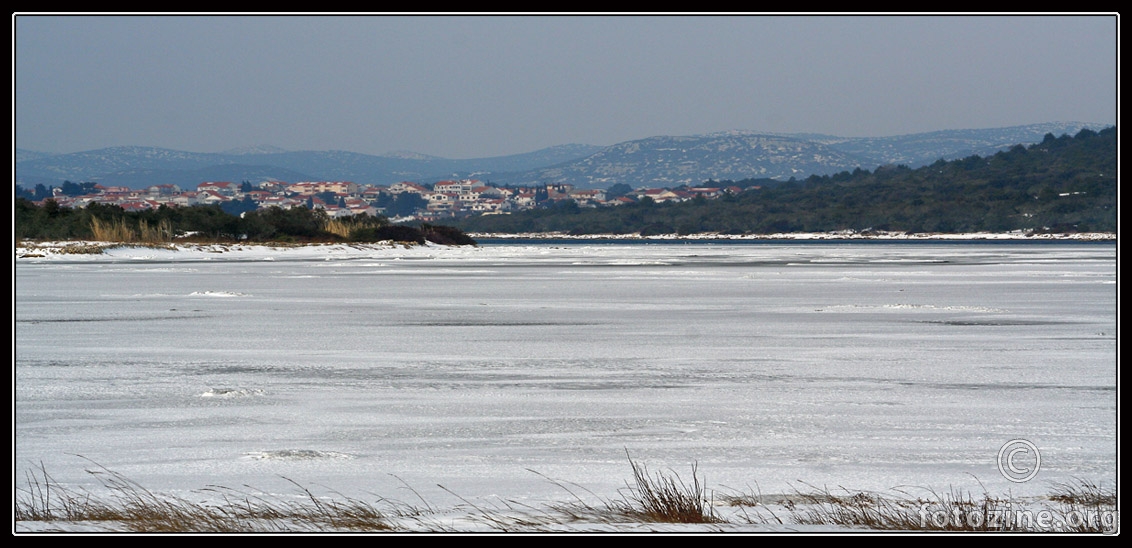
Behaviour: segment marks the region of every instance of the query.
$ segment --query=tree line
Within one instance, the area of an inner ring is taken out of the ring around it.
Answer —
[[[475,241],[460,230],[452,227],[422,223],[418,225],[391,224],[386,217],[363,215],[332,219],[323,210],[300,207],[285,209],[273,207],[233,215],[216,205],[200,205],[184,207],[162,206],[156,209],[126,212],[121,206],[93,203],[83,208],[65,208],[48,198],[39,205],[25,198],[17,198],[15,205],[15,235],[18,240],[104,240],[154,243],[171,241],[218,242],[286,242],[290,243],[337,242],[368,242],[391,241],[423,244],[427,241],[447,245],[475,245]]]
[[[675,234],[705,233],[750,234],[878,230],[917,233],[1008,232],[1018,230],[1061,232],[1116,232],[1117,176],[1116,127],[1098,131],[1084,129],[1074,136],[1047,134],[1042,142],[1027,147],[1020,145],[984,158],[976,155],[952,161],[941,160],[915,170],[902,165],[881,166],[872,171],[861,169],[768,185],[766,179],[712,182],[712,186],[763,187],[712,200],[700,198],[678,203],[655,203],[650,200],[609,208],[583,208],[567,200],[551,207],[512,214],[468,218],[455,225],[466,231],[505,233],[540,232],[565,232],[579,235],[604,233]]]

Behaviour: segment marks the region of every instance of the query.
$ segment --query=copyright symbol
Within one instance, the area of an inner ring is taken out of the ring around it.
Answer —
[[[997,461],[999,471],[1007,480],[1017,483],[1023,483],[1035,477],[1039,470],[1041,462],[1041,458],[1037,448],[1033,443],[1023,439],[1017,439],[1006,442],[1000,449]]]

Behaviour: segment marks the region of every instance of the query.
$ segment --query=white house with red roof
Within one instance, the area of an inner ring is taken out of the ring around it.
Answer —
[[[389,187],[378,185],[370,185],[364,189],[361,193],[362,198],[369,200],[376,200],[383,194],[390,193]]]
[[[389,192],[393,194],[398,194],[406,192],[410,192],[423,195],[431,191],[420,184],[404,181],[406,182],[401,182],[395,183],[389,186]]]
[[[282,209],[289,209],[298,206],[305,206],[305,200],[300,200],[283,196],[273,195],[258,202],[260,209],[263,209],[271,207],[279,207]]]
[[[606,200],[603,204],[609,206],[613,206],[633,204],[637,202],[636,201],[626,196],[621,196],[610,200]]]
[[[512,197],[512,200],[518,208],[524,209],[531,208],[535,206],[537,202],[537,197],[535,193],[531,192],[521,192]]]
[[[428,201],[427,209],[430,211],[447,211],[453,209],[459,202],[459,195],[453,192],[444,192],[434,191],[423,195]]]
[[[234,196],[239,190],[239,185],[231,182],[204,182],[197,185],[197,192],[209,191],[222,196]]]
[[[151,196],[171,196],[182,192],[179,186],[172,184],[158,184],[156,185],[152,185],[146,188],[146,193]]]
[[[288,183],[280,181],[263,181],[257,185],[259,189],[275,194],[285,192],[288,185]]]
[[[703,196],[704,198],[713,199],[720,197],[724,192],[722,189],[714,187],[693,187],[688,189],[689,192],[696,196]]]
[[[197,203],[208,205],[224,203],[232,200],[232,198],[215,191],[206,189],[207,190],[197,191]]]
[[[467,180],[454,181],[454,180],[436,182],[433,186],[434,191],[443,192],[451,192],[459,194],[467,192],[476,187],[484,186],[477,180],[469,179]]]
[[[676,193],[668,189],[656,189],[651,188],[633,192],[641,198],[647,197],[658,203],[673,201],[680,201],[681,197]]]
[[[255,202],[260,203],[272,197],[273,195],[272,193],[265,190],[255,190],[244,193],[244,196],[250,198]]]
[[[508,200],[500,198],[493,199],[486,199],[478,201],[472,205],[471,210],[482,214],[487,214],[500,213],[511,210],[511,204]]]
[[[595,205],[606,200],[606,195],[605,190],[599,189],[594,189],[590,190],[575,190],[568,195],[580,205]]]

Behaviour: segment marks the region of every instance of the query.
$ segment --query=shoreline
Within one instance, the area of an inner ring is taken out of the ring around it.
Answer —
[[[820,233],[799,233],[745,234],[741,235],[714,233],[702,233],[682,235],[674,234],[667,234],[644,236],[635,233],[623,234],[593,234],[577,235],[561,232],[517,233],[482,233],[468,232],[469,236],[475,239],[493,239],[497,240],[518,239],[620,240],[734,240],[738,241],[751,240],[907,240],[930,241],[965,240],[1007,240],[1018,241],[1041,240],[1090,241],[1117,241],[1117,234],[1108,232],[1058,233],[1040,233],[1026,232],[992,233],[988,232],[968,233],[917,233],[874,231],[859,232],[850,230]]]
[[[259,256],[263,260],[273,260],[276,254],[282,253],[295,258],[302,256],[317,258],[338,255],[398,250],[410,254],[435,252],[439,250],[480,247],[479,240],[511,241],[537,244],[539,240],[558,241],[617,243],[658,242],[752,242],[756,241],[839,242],[849,241],[942,242],[980,241],[1009,243],[1030,241],[1116,243],[1116,233],[1083,233],[1063,234],[1041,233],[926,233],[910,234],[904,233],[839,231],[826,233],[784,233],[761,235],[733,235],[713,233],[682,235],[673,234],[642,236],[638,234],[604,234],[574,235],[556,232],[534,233],[468,233],[477,242],[477,246],[399,243],[389,241],[372,243],[312,243],[298,244],[279,242],[249,243],[147,243],[80,241],[16,241],[15,260],[91,257],[130,259],[154,259],[195,256],[203,261],[221,254]]]
[[[342,253],[421,249],[432,251],[438,248],[455,247],[436,244],[408,244],[389,242],[367,243],[310,243],[306,244],[274,243],[153,243],[85,241],[17,241],[15,251],[15,260],[68,258],[79,259],[84,257],[97,258],[113,257],[125,259],[154,259],[171,258],[180,254],[192,255],[204,260],[224,254],[253,256],[261,260],[273,260],[275,252],[314,257],[327,257]]]
[[[856,240],[879,241],[1018,241],[1060,241],[1117,242],[1116,232],[1045,233],[1023,232],[918,233],[870,231],[866,232],[839,231],[835,232],[795,232],[768,234],[724,234],[708,232],[693,234],[656,234],[647,237],[637,233],[617,234],[571,234],[564,232],[533,232],[511,233],[472,232],[468,235],[475,240],[545,240],[604,241],[608,242],[689,241],[837,241]],[[387,241],[368,243],[302,243],[268,242],[204,243],[174,242],[152,243],[79,240],[41,241],[21,240],[16,242],[16,259],[46,258],[64,256],[104,256],[107,251],[132,249],[145,251],[148,256],[186,252],[204,255],[223,254],[242,251],[298,252],[305,251],[309,254],[327,254],[335,252],[425,249],[431,251],[442,249],[458,249],[470,246],[447,246],[429,242],[424,244]]]

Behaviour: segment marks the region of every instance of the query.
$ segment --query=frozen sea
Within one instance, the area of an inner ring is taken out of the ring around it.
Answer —
[[[101,483],[88,471],[103,466],[156,492],[206,499],[208,485],[293,496],[298,485],[359,498],[383,497],[453,513],[506,500],[534,506],[573,498],[562,486],[613,499],[633,476],[627,456],[653,470],[672,470],[689,480],[693,463],[708,487],[721,493],[790,493],[806,486],[882,491],[907,487],[1038,496],[1076,478],[1111,486],[1117,480],[1117,252],[1113,242],[853,242],[637,243],[495,243],[463,248],[422,247],[282,249],[241,247],[208,252],[121,248],[102,254],[17,259],[14,269],[14,481],[43,468],[59,483],[98,492]],[[999,470],[999,451],[1010,440],[1026,440],[1041,454],[1035,477],[1011,482]]]

